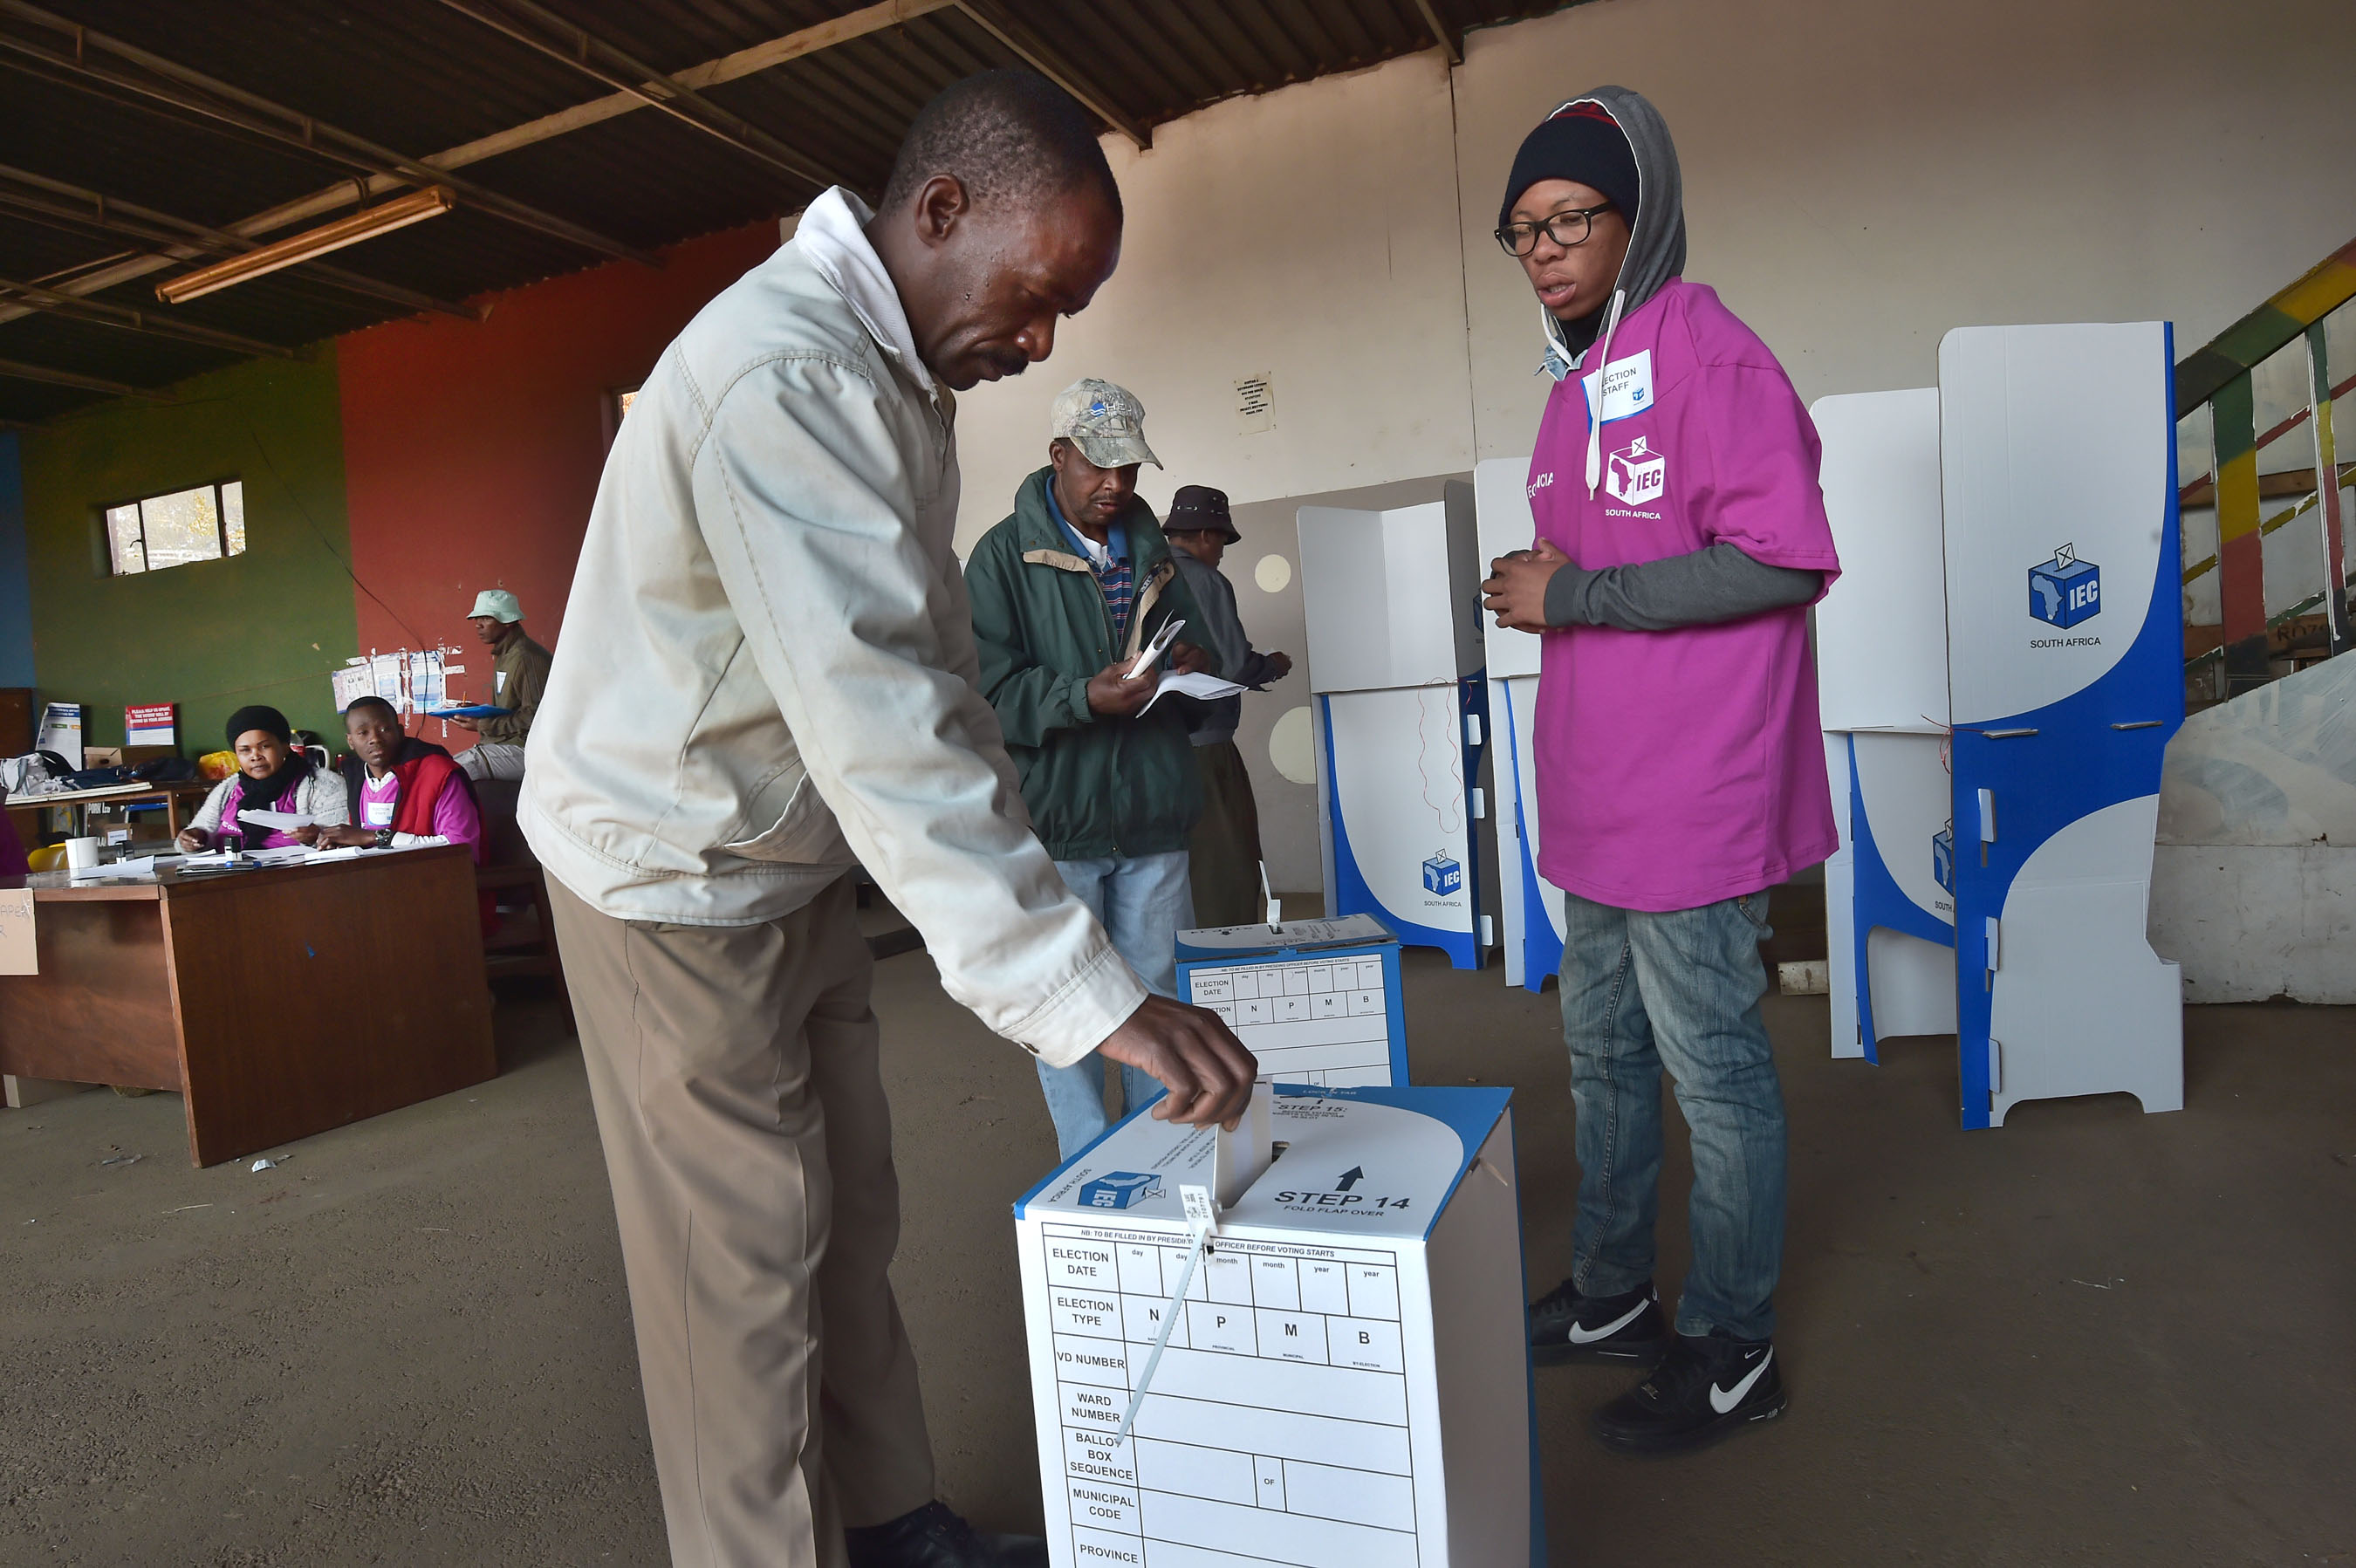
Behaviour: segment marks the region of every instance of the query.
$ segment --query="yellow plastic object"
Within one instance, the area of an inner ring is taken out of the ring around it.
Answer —
[[[30,850],[27,854],[28,869],[36,874],[65,869],[68,865],[66,846],[62,843]]]
[[[238,761],[235,752],[229,750],[221,750],[203,755],[198,759],[198,766],[200,775],[208,781],[218,781],[227,778],[238,770]]]

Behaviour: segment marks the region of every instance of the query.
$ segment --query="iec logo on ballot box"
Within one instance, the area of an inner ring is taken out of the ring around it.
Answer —
[[[1121,1171],[1113,1171],[1086,1184],[1081,1192],[1080,1202],[1085,1208],[1126,1209],[1148,1198],[1162,1196],[1161,1177],[1152,1174]]]
[[[1015,1219],[1049,1556],[1053,1568],[1532,1568],[1547,1563],[1537,1487],[1509,1092],[1487,1088],[1278,1088],[1232,1136],[1132,1115],[1017,1202]],[[1158,1175],[1160,1189],[1116,1214],[1097,1208],[1089,1195],[1143,1171]]]
[[[2062,544],[2050,561],[2031,568],[2029,574],[2029,608],[2033,617],[2059,628],[2070,628],[2101,613],[2099,567],[2076,558],[2072,544]]]

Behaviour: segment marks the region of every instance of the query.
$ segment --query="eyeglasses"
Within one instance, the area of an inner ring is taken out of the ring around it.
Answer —
[[[1510,223],[1494,231],[1494,237],[1507,254],[1519,258],[1528,256],[1535,248],[1538,233],[1542,231],[1554,244],[1566,249],[1584,243],[1590,236],[1593,218],[1614,209],[1609,202],[1592,208],[1567,209],[1554,214],[1540,222]]]

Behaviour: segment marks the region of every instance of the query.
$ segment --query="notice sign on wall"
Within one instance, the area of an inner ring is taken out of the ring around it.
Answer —
[[[126,746],[177,746],[176,705],[170,703],[126,705],[125,711]]]

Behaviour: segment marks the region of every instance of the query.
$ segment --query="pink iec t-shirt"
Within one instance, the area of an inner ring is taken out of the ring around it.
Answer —
[[[1837,850],[1804,606],[1722,625],[1649,633],[1581,625],[1544,632],[1535,738],[1543,876],[1557,886],[1599,904],[1646,911],[1683,910],[1764,889]],[[1601,344],[1550,393],[1531,467],[1528,491],[1538,533],[1587,570],[1648,562],[1730,542],[1761,564],[1837,575],[1838,564],[1818,484],[1819,444],[1811,421],[1778,360],[1708,287],[1675,279],[1619,325],[1602,376],[1601,472],[1591,499],[1585,482],[1590,391]]]

